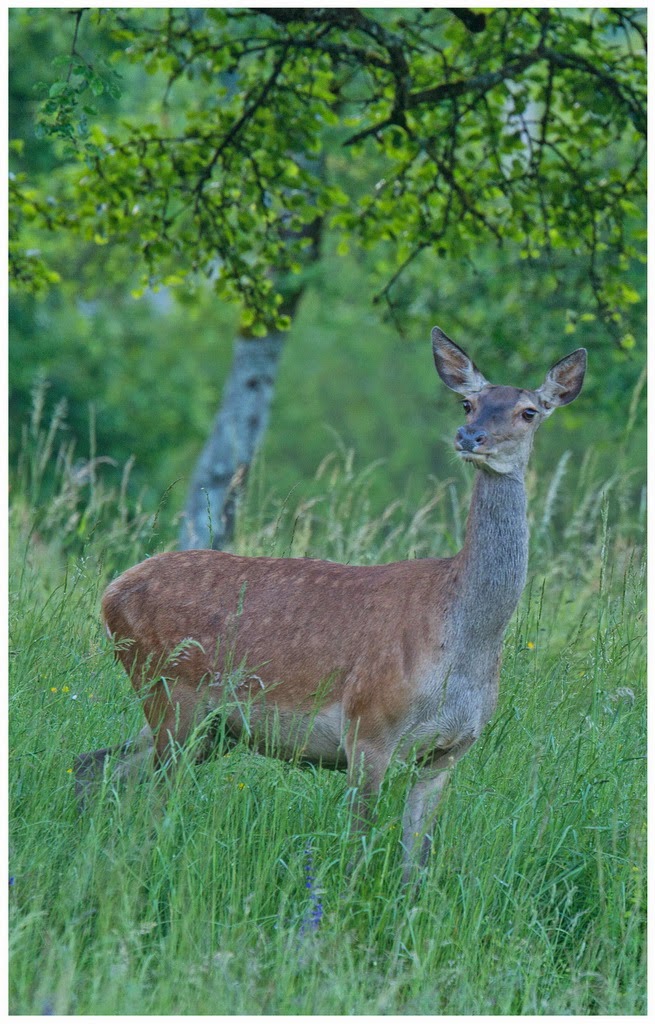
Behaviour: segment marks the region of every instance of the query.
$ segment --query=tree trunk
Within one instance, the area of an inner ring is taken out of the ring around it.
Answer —
[[[202,452],[192,479],[180,536],[180,549],[213,547],[220,550],[233,537],[238,498],[244,487],[252,460],[267,426],[280,354],[284,343],[282,332],[276,332],[263,339],[253,340],[236,337],[233,362],[224,386],[221,404],[210,435]]]
[[[180,533],[180,548],[224,548],[234,536],[238,500],[245,486],[254,455],[267,427],[279,360],[284,342],[283,332],[273,332],[263,339],[252,339],[242,335],[236,337],[233,363],[224,386],[221,404],[208,440],[202,452],[192,479]],[[283,238],[309,240],[303,259],[305,270],[319,260],[323,218],[318,217],[299,231],[281,228]],[[293,319],[305,288],[307,277],[302,273],[287,275],[275,282],[282,296],[280,312]],[[310,160],[296,156],[297,162],[305,165],[315,173],[322,174],[322,159]]]
[[[224,548],[234,536],[238,500],[244,489],[252,461],[266,429],[273,397],[279,359],[285,340],[284,333],[277,331],[260,340],[237,335],[234,347],[233,363],[224,385],[222,400],[209,437],[199,459],[192,479],[180,533],[180,548]],[[304,276],[300,275],[284,282],[282,312],[293,319],[305,287]],[[305,255],[306,267],[319,259],[321,221],[317,220],[305,230],[312,242]]]

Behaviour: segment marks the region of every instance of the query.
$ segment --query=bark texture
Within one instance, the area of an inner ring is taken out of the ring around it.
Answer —
[[[236,337],[232,366],[224,385],[221,404],[208,439],[198,461],[191,483],[180,535],[180,548],[223,548],[233,536],[238,499],[244,488],[252,460],[267,427],[279,360],[284,341],[282,333],[278,332],[261,339],[253,340]]]

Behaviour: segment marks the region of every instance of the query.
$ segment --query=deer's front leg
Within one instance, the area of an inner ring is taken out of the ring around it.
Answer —
[[[450,778],[450,770],[446,768],[436,773],[434,769],[430,769],[430,774],[422,776],[415,782],[408,795],[403,818],[403,832],[404,864],[403,879],[406,883],[412,878],[416,868],[425,866],[432,845],[433,829],[439,802]]]
[[[409,881],[416,868],[424,867],[431,849],[434,827],[438,806],[456,763],[475,742],[476,736],[474,732],[457,737],[453,744],[448,747],[445,737],[440,737],[441,741],[429,756],[423,759],[419,771],[419,777],[409,792],[403,817],[404,881]]]
[[[348,782],[353,792],[352,816],[353,822],[352,831],[355,836],[360,837],[368,832],[373,820],[373,812],[378,798],[381,785],[389,763],[389,756],[376,745],[358,738],[354,741],[345,743],[348,763]]]

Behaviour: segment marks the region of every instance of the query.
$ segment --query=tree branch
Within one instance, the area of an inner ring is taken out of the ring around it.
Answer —
[[[486,27],[486,15],[477,13],[468,8],[445,8],[448,12],[461,21],[470,32],[477,33],[484,31]]]
[[[579,71],[596,79],[620,102],[622,106],[627,107],[634,126],[645,138],[647,135],[647,121],[645,105],[625,86],[625,92],[615,77],[599,69],[590,61],[578,55],[565,55],[544,46],[542,52],[544,57],[552,64],[561,68]]]
[[[405,101],[405,111],[427,104],[435,105],[446,100],[450,100],[467,93],[474,92],[485,93],[505,80],[512,78],[543,58],[542,52],[537,49],[527,54],[511,58],[509,62],[497,71],[444,83],[430,88],[407,94]],[[377,133],[392,124],[401,124],[394,112],[391,116],[359,132],[345,140],[343,146],[351,146],[369,136]]]
[[[240,118],[236,121],[217,147],[209,163],[202,173],[194,190],[199,200],[205,184],[210,177],[222,153],[234,142],[241,131],[254,114],[263,104],[278,78],[286,60],[288,48],[284,47],[282,52],[275,65],[271,74],[256,97],[246,108]]]

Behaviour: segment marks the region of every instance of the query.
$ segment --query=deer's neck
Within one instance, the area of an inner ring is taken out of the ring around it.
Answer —
[[[522,476],[497,475],[478,470],[467,523],[465,544],[459,556],[462,569],[460,599],[473,630],[481,635],[503,633],[516,607],[526,581],[528,556],[528,532],[526,492]]]

